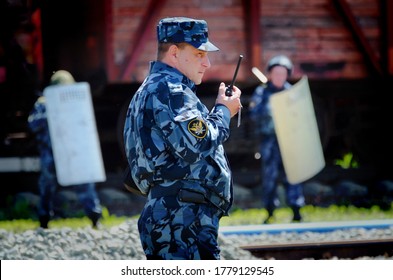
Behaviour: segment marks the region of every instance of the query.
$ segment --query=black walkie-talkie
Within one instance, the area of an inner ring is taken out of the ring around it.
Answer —
[[[239,58],[235,72],[231,83],[226,89],[225,95],[228,96],[232,96],[233,85],[234,85],[237,75],[243,55],[240,55]]]
[[[239,58],[235,72],[231,83],[226,89],[225,94],[227,96],[232,96],[233,86],[235,82],[240,65],[241,61],[243,57],[243,55],[239,55]],[[241,112],[242,106],[239,108],[238,115],[237,127],[239,127],[241,123]]]

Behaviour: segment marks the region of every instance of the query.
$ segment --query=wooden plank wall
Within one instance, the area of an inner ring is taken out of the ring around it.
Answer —
[[[261,60],[259,65],[254,65],[262,69],[271,56],[278,53],[282,53],[291,57],[295,65],[294,80],[306,74],[310,79],[334,79],[339,78],[350,79],[367,78],[370,74],[364,55],[341,15],[333,4],[334,0],[260,0],[259,10]],[[243,6],[244,1],[238,0],[206,0],[184,1],[168,0],[157,14],[155,25],[160,18],[170,16],[184,16],[204,19],[208,22],[210,40],[220,47],[220,52],[209,54],[212,66],[205,76],[205,81],[223,80],[227,81],[231,79],[239,54],[245,54],[244,65],[240,70],[238,76],[239,81],[248,82],[256,82],[250,70],[252,65],[247,61],[247,47],[245,31],[253,27],[244,26],[245,18]],[[156,34],[154,29],[148,35],[134,67],[129,77],[121,77],[121,70],[127,62],[130,52],[138,39],[135,33],[139,26],[149,4],[147,0],[108,0],[111,4],[110,30],[111,34],[107,38],[114,38],[109,43],[112,51],[107,62],[112,65],[106,69],[113,69],[108,74],[110,81],[133,82],[141,82],[147,73],[148,69],[148,62],[156,58]],[[346,0],[359,26],[376,57],[380,58],[381,41],[379,0]]]
[[[274,1],[262,1],[261,13],[262,29],[263,60],[265,61],[278,51],[286,54],[293,58],[296,68],[295,76],[306,74],[311,78],[362,78],[368,75],[365,65],[365,61],[352,35],[335,8],[331,0],[321,0],[295,1],[276,0]],[[365,36],[375,52],[379,55],[379,41],[378,8],[377,1],[367,0],[346,0],[355,16]]]

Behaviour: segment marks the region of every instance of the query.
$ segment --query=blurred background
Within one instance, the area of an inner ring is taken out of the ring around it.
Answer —
[[[247,109],[250,96],[260,82],[250,71],[254,66],[263,71],[268,60],[277,53],[288,55],[294,64],[293,84],[304,76],[308,77],[327,167],[307,182],[306,197],[308,204],[325,205],[333,203],[347,203],[365,207],[373,204],[390,205],[393,197],[393,160],[391,131],[392,111],[390,102],[393,91],[393,2],[386,0],[208,0],[174,1],[134,0],[1,0],[0,13],[0,195],[0,206],[3,218],[17,218],[32,213],[23,213],[23,209],[35,208],[37,198],[37,180],[40,169],[37,147],[33,136],[27,127],[27,117],[36,99],[45,87],[54,71],[61,69],[69,71],[77,81],[90,82],[97,125],[107,178],[106,182],[97,185],[101,201],[113,214],[126,215],[137,214],[144,199],[127,192],[122,185],[122,175],[126,164],[123,152],[122,133],[125,110],[131,97],[147,74],[149,61],[156,59],[156,26],[160,18],[171,16],[183,16],[204,19],[208,22],[210,40],[221,49],[209,56],[212,66],[197,91],[200,98],[208,107],[214,103],[219,81],[230,82],[240,53],[244,56],[237,78],[237,85],[242,89],[243,121],[239,129],[233,122],[231,136],[225,146],[234,174],[236,198],[239,207],[260,207],[260,161],[256,155],[258,140],[253,136],[254,129],[248,120]],[[74,210],[72,203],[78,200],[64,189],[58,195],[60,201],[68,201],[68,211]],[[19,206],[22,210],[12,210]]]

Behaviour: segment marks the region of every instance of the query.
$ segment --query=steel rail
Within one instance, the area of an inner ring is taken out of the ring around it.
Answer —
[[[257,258],[264,259],[289,260],[314,259],[330,259],[334,258],[345,259],[354,259],[362,257],[393,256],[393,239],[371,239],[367,240],[347,240],[337,241],[315,242],[304,242],[286,243],[263,245],[251,245],[241,246],[241,248],[248,251]]]

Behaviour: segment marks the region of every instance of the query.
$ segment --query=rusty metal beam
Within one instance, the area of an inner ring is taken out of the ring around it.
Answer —
[[[146,44],[151,33],[155,30],[154,25],[161,10],[165,6],[166,0],[157,1],[153,0],[150,0],[144,14],[136,31],[132,39],[132,41],[134,44],[132,48],[128,49],[126,53],[131,53],[125,60],[125,64],[122,71],[120,73],[120,80],[129,80],[131,74],[135,67],[141,51]],[[129,45],[132,46],[132,44]]]
[[[342,14],[344,22],[348,25],[353,36],[358,45],[360,46],[361,50],[364,54],[366,61],[370,63],[373,68],[378,74],[382,74],[382,69],[377,57],[373,51],[364,34],[360,27],[357,23],[356,19],[349,6],[346,0],[333,0],[333,4],[337,9],[341,16]]]
[[[113,53],[114,53],[113,48],[113,26],[112,24],[113,20],[112,1],[114,0],[105,0],[104,2],[105,32],[105,42],[106,64],[108,79],[110,80],[114,80],[117,75],[117,69],[114,64]]]
[[[261,39],[260,16],[260,0],[243,0],[244,22],[244,27],[246,39],[246,50],[247,54],[246,59],[248,68],[250,69],[254,66],[260,68],[261,60]]]
[[[389,75],[393,77],[393,1],[387,0],[385,1],[386,5],[386,10],[385,8],[386,16],[385,14],[386,20],[386,25],[387,45],[387,70]]]

